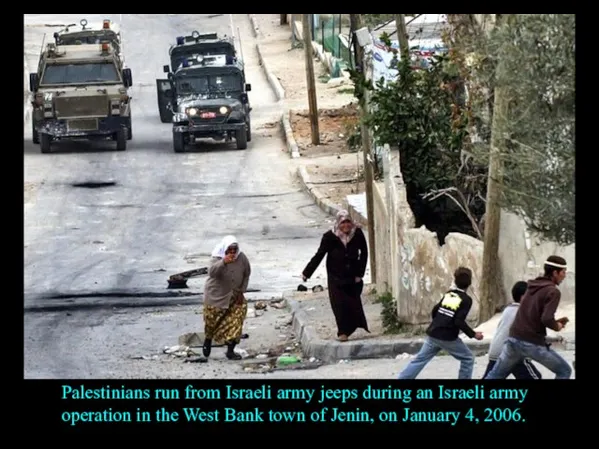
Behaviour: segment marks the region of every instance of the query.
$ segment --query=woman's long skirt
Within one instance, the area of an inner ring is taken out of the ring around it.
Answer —
[[[223,309],[211,306],[204,305],[204,326],[205,338],[211,340],[215,343],[239,343],[241,338],[244,323],[247,313],[247,299],[243,298],[239,301],[231,304],[229,309]]]
[[[359,327],[370,333],[368,326],[362,303],[361,296],[364,284],[364,282],[340,285],[330,282],[328,287],[330,303],[334,314],[338,330],[338,336],[343,335],[349,336],[355,332]]]

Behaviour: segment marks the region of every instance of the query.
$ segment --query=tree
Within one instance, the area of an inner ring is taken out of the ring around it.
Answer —
[[[453,26],[452,44],[454,60],[460,62],[469,86],[470,134],[474,138],[473,155],[479,162],[489,158],[490,126],[493,113],[493,88],[498,83],[504,87],[509,97],[509,109],[504,137],[507,143],[501,155],[503,167],[502,186],[502,207],[516,213],[524,219],[530,230],[544,239],[566,244],[575,243],[575,171],[575,87],[574,82],[575,60],[575,16],[570,14],[528,14],[513,16],[511,20],[486,35],[477,28],[476,22],[471,15],[455,15],[449,19]],[[501,60],[504,67],[503,75],[496,72],[497,64]]]

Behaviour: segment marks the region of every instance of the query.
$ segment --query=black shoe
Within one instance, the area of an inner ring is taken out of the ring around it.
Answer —
[[[227,359],[232,360],[241,360],[242,356],[241,355],[234,352],[234,349],[236,345],[236,342],[231,343],[227,344],[227,350],[226,355]]]
[[[227,351],[226,355],[227,359],[232,360],[241,360],[242,358],[243,357],[239,354],[238,353],[232,352]]]
[[[202,349],[203,354],[205,357],[209,357],[211,353],[212,344],[212,340],[208,339],[205,339]]]

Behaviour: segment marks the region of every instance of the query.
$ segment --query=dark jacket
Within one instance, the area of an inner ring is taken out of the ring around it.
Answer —
[[[368,252],[366,240],[364,234],[359,227],[346,247],[336,235],[331,231],[327,231],[323,236],[319,247],[316,253],[312,258],[303,271],[303,275],[310,278],[321,262],[325,255],[327,255],[326,266],[328,282],[337,285],[355,284],[355,277],[363,278],[365,273],[368,257]]]
[[[475,334],[474,330],[467,324],[466,318],[472,306],[472,299],[468,294],[461,290],[457,289],[452,289],[446,293],[437,305],[432,309],[432,321],[426,332],[430,337],[446,341],[453,341],[458,338],[460,330],[470,338],[474,338]]]
[[[555,313],[560,302],[561,294],[555,283],[545,277],[539,277],[528,282],[528,288],[521,300],[518,312],[510,329],[510,336],[514,338],[538,345],[546,345],[546,328],[558,331],[558,325],[555,319]]]

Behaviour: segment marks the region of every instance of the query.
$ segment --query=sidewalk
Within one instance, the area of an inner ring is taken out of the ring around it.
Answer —
[[[365,215],[362,153],[349,150],[346,140],[351,130],[358,122],[356,100],[353,95],[353,87],[347,79],[337,78],[331,79],[322,63],[316,57],[314,63],[319,112],[319,126],[321,145],[315,147],[311,143],[310,121],[307,112],[308,106],[304,48],[293,48],[291,26],[279,24],[279,14],[250,14],[250,18],[258,44],[257,48],[263,68],[274,90],[284,104],[283,125],[289,153],[295,161],[300,182],[322,209],[334,215],[338,210],[349,208],[347,196],[351,194],[350,200],[354,210],[364,211],[363,215],[355,214],[359,222],[366,223]]]
[[[291,29],[289,25],[279,25],[279,14],[258,14],[250,16],[262,65],[275,91],[281,93],[279,98],[284,104],[283,125],[290,155],[301,184],[323,210],[333,215],[341,209],[349,209],[354,218],[363,225],[367,225],[363,175],[363,153],[350,151],[346,142],[348,127],[357,122],[357,113],[351,85],[329,81],[326,71],[319,61],[315,59],[316,85],[318,98],[321,145],[312,147],[309,120],[307,114],[306,78],[303,48],[292,48]],[[415,354],[423,342],[422,336],[408,335],[383,336],[381,321],[381,308],[368,294],[364,295],[365,311],[372,334],[358,333],[347,343],[337,343],[332,327],[334,320],[328,301],[328,292],[316,293],[287,292],[284,296],[294,315],[293,326],[307,356],[316,358],[326,362],[355,358],[394,357],[400,354]],[[485,339],[479,342],[465,338],[465,342],[478,354],[486,352],[499,320],[499,314],[487,322],[480,325],[476,328],[484,333]],[[558,312],[571,318],[568,331],[559,334],[568,350],[574,349],[575,339],[574,333],[575,327],[573,306],[563,304]],[[558,338],[557,333],[549,332],[549,338]],[[327,280],[321,279],[320,284],[325,285]],[[369,283],[369,272],[364,282]],[[372,288],[366,286],[365,293]]]

